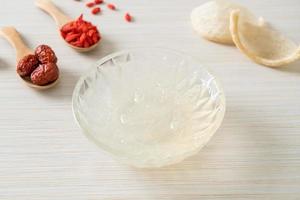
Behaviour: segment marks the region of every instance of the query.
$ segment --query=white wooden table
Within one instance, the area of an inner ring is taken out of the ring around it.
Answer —
[[[74,17],[78,16],[81,12],[86,13],[86,18],[99,26],[103,36],[101,47],[89,54],[79,54],[64,45],[58,36],[51,18],[35,7],[32,0],[14,1],[2,0],[0,7],[0,26],[13,25],[23,34],[28,44],[33,47],[45,42],[54,48],[58,56],[62,79],[58,86],[46,92],[38,92],[23,85],[15,75],[15,56],[13,50],[6,41],[0,39],[0,200],[100,200],[104,199],[119,200],[162,199],[166,200],[233,199],[270,199],[275,200],[300,199],[300,62],[296,63],[284,69],[272,69],[252,63],[235,48],[211,43],[200,38],[193,33],[189,23],[190,10],[205,0],[172,0],[159,1],[137,0],[113,0],[120,9],[117,13],[104,9],[102,16],[92,16],[82,3],[71,0],[55,1],[65,12]],[[84,72],[98,59],[112,52],[132,47],[143,47],[145,46],[174,48],[198,58],[219,77],[225,88],[228,106],[224,123],[210,142],[199,154],[177,165],[157,170],[138,170],[123,165],[115,161],[107,154],[86,139],[74,122],[71,109],[71,94],[77,79]],[[300,43],[300,0],[266,0],[262,1],[240,0],[258,15],[262,15],[275,26]],[[131,24],[125,22],[122,15],[126,10],[136,17],[136,22]]]

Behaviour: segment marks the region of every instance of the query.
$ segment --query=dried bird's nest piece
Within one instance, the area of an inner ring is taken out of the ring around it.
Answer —
[[[194,30],[203,37],[209,40],[220,43],[227,44],[234,44],[231,35],[229,28],[230,17],[230,13],[234,10],[238,9],[251,16],[253,16],[248,9],[240,5],[223,0],[219,0],[215,1],[210,1],[194,9],[191,14],[191,22]]]
[[[282,34],[265,23],[259,23],[259,21],[243,16],[240,10],[236,10],[231,12],[230,19],[230,31],[234,42],[237,47],[247,56],[254,61],[260,64],[272,67],[277,67],[285,65],[295,61],[300,58],[300,46],[297,46],[297,44]]]

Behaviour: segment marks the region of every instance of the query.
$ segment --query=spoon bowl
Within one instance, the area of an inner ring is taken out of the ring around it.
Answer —
[[[21,59],[25,56],[30,54],[34,54],[32,49],[28,48],[24,43],[22,40],[20,35],[14,27],[4,27],[0,29],[0,36],[4,37],[7,41],[8,40],[11,45],[15,48],[16,52],[16,62],[18,63],[20,59]],[[54,86],[58,83],[59,78],[55,81],[46,85],[42,86],[33,84],[28,78],[24,77],[22,77],[18,75],[26,85],[32,88],[38,89],[39,90],[43,90],[48,89]]]
[[[72,48],[78,52],[88,52],[94,49],[98,46],[99,42],[99,41],[95,44],[87,48],[78,47],[70,44],[64,40],[67,45]]]
[[[66,15],[50,0],[36,0],[35,3],[35,5],[41,9],[49,14],[55,21],[60,33],[61,28],[65,25],[70,22],[75,21],[75,20]],[[95,44],[89,47],[85,48],[75,46],[65,41],[64,38],[61,37],[66,44],[70,47],[79,52],[86,52],[90,51],[94,49],[98,46],[99,42],[99,41]]]
[[[59,78],[55,81],[46,85],[42,86],[36,85],[31,82],[28,78],[22,77],[18,75],[26,85],[32,88],[40,90],[44,90],[49,89],[53,87],[59,82]]]

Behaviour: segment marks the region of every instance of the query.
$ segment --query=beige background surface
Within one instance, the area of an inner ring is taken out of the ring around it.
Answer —
[[[104,8],[102,16],[85,15],[88,19],[99,25],[103,35],[101,47],[89,54],[78,54],[64,45],[56,33],[54,23],[46,14],[34,7],[32,0],[17,1],[1,0],[0,11],[0,25],[15,25],[23,35],[30,46],[34,47],[41,43],[50,44],[58,54],[62,80],[58,86],[47,92],[39,92],[22,85],[15,73],[15,56],[13,50],[6,41],[0,38],[0,200],[96,200],[109,199],[120,200],[161,199],[166,200],[183,199],[187,200],[210,199],[270,199],[275,200],[300,199],[300,62],[296,63],[285,69],[271,69],[254,64],[233,47],[218,45],[199,38],[191,29],[189,22],[189,14],[192,8],[204,2],[203,0],[167,0],[161,1],[139,0],[113,0],[120,9],[116,14]],[[71,110],[71,94],[78,77],[98,59],[112,52],[132,47],[146,47],[144,46],[166,47],[176,49],[198,58],[219,77],[226,91],[228,107],[224,123],[210,142],[199,154],[177,165],[152,171],[138,170],[123,165],[115,161],[108,155],[86,139],[74,122]],[[300,43],[300,0],[264,0],[258,1],[244,0],[239,1],[250,8],[258,15],[262,15],[275,26]],[[55,1],[68,14],[76,18],[81,12],[89,13],[83,4],[72,0]],[[121,17],[124,11],[130,11],[136,18],[136,22],[128,25]]]

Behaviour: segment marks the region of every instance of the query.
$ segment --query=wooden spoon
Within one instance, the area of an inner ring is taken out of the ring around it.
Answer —
[[[30,54],[34,54],[32,50],[26,46],[22,40],[20,35],[14,27],[4,27],[0,29],[0,36],[2,36],[7,40],[8,40],[11,45],[15,48],[16,52],[16,58],[17,64],[21,58],[22,59],[25,56]],[[24,78],[20,76],[19,76],[23,81],[24,83],[30,87],[37,89],[42,90],[48,89],[52,87],[58,83],[58,79],[55,81],[47,85],[43,86],[36,85],[32,83],[29,79]]]
[[[60,33],[61,28],[65,25],[70,22],[75,21],[68,16],[64,14],[61,10],[57,8],[51,0],[36,0],[35,3],[35,5],[49,14],[55,21],[58,27]],[[63,39],[67,44],[67,45],[76,50],[79,52],[86,52],[94,49],[99,43],[99,41],[95,44],[87,48],[83,48],[72,45],[65,41],[64,38]]]

